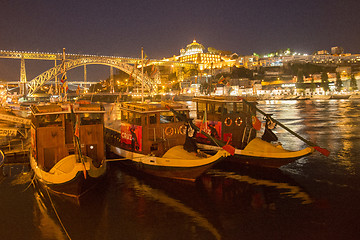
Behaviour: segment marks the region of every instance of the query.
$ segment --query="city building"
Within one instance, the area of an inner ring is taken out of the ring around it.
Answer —
[[[341,47],[335,46],[337,47],[332,47],[331,50],[331,54],[334,55],[339,55],[344,53],[344,49]]]
[[[298,53],[289,49],[280,50],[261,56],[257,54],[239,56],[238,54],[225,51],[217,50],[211,47],[206,48],[195,40],[184,48],[180,50],[180,55],[162,60],[168,63],[172,63],[172,67],[167,70],[160,69],[160,72],[166,76],[162,82],[163,85],[172,85],[175,80],[169,80],[175,75],[178,82],[180,82],[180,89],[188,93],[198,93],[201,84],[208,84],[212,82],[215,76],[221,74],[228,75],[232,73],[232,67],[245,68],[253,71],[254,76],[261,76],[253,78],[240,80],[232,79],[225,85],[218,85],[215,93],[240,94],[238,95],[247,94],[271,93],[274,91],[280,94],[293,94],[300,91],[297,90],[297,76],[284,72],[283,67],[287,67],[294,63],[306,63],[317,64],[330,67],[339,66],[336,71],[340,73],[345,86],[349,85],[350,79],[352,73],[349,64],[360,64],[360,54],[354,54],[344,53],[343,48],[337,46],[331,48],[331,54],[326,50],[315,51],[312,55]],[[312,74],[312,76],[304,76],[304,83],[308,87],[312,82],[315,83],[317,88],[321,88],[321,74]],[[328,73],[330,89],[334,89],[334,84],[336,80],[336,73]],[[184,64],[192,64],[195,75],[190,74],[184,75],[191,71],[187,68],[177,66],[173,63]],[[359,79],[359,75],[355,74],[356,79]]]
[[[192,43],[187,45],[185,49],[181,49],[180,52],[180,56],[176,59],[180,62],[188,62],[195,63],[199,65],[199,70],[209,69],[214,68],[219,68],[220,66],[219,64],[222,60],[221,56],[217,54],[206,52],[205,53],[205,48],[202,44],[198,43],[197,43],[195,39]]]

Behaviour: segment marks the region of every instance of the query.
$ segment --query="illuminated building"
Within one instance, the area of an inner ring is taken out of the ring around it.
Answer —
[[[191,44],[188,44],[186,48],[180,50],[180,56],[178,57],[178,61],[181,62],[190,62],[194,63],[199,64],[199,68],[200,70],[213,68],[217,68],[219,64],[222,60],[220,55],[219,54],[209,53],[205,53],[204,51],[205,49],[203,45],[198,43],[197,43],[195,39]]]

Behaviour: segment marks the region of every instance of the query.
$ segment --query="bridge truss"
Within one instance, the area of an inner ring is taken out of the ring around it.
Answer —
[[[148,89],[151,92],[157,91],[157,86],[155,81],[146,75],[142,76],[142,73],[136,68],[123,59],[110,58],[98,57],[84,57],[71,60],[68,60],[59,65],[52,68],[39,75],[27,83],[28,93],[30,96],[40,89],[40,87],[57,76],[63,74],[65,69],[67,71],[80,66],[92,64],[96,64],[105,65],[116,68],[130,75],[137,81],[141,83],[143,80],[144,84],[144,87]]]

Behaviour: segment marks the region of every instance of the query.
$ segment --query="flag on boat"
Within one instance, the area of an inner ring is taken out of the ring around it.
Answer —
[[[79,136],[79,132],[80,128],[79,130],[80,126],[78,116],[76,116],[76,118],[75,129],[74,134],[78,139],[80,135]]]
[[[218,83],[218,84],[222,84],[225,79],[226,78],[222,75],[219,80]]]
[[[67,79],[66,72],[65,72],[62,77],[61,79],[61,83],[67,82],[66,81]]]
[[[218,83],[219,84],[225,84],[225,81],[228,81],[229,79],[228,75],[227,77],[225,77],[222,75],[219,80]],[[227,82],[228,84],[230,83],[228,82]]]
[[[150,63],[150,59],[146,59],[146,61],[144,65],[144,68],[146,66]]]
[[[64,82],[62,88],[64,89],[64,93],[66,93],[68,90],[68,83],[66,82]]]
[[[252,116],[252,124],[254,128],[255,129],[259,131],[261,128],[261,122],[256,116]]]

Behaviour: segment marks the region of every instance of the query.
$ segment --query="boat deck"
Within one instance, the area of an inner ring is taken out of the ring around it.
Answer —
[[[190,152],[184,151],[182,144],[177,146],[173,147],[166,152],[163,156],[163,158],[181,159],[195,160],[204,158],[202,157],[204,156],[199,156],[198,154],[194,152]]]

